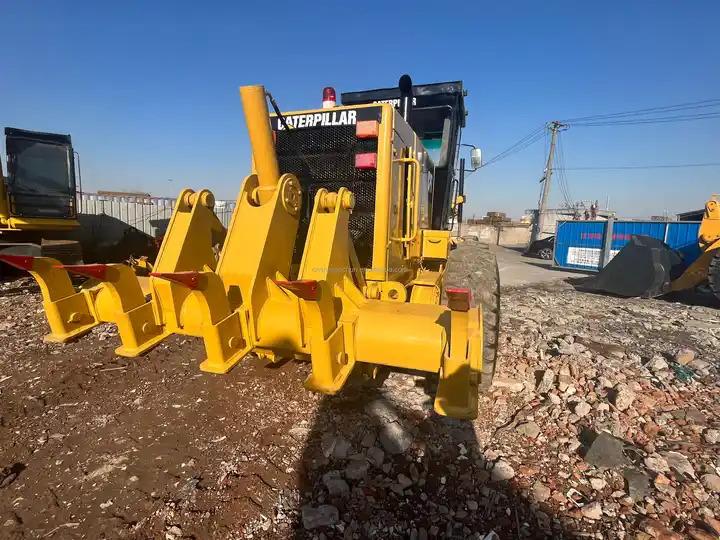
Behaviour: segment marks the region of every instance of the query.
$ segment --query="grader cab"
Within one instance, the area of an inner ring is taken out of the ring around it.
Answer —
[[[312,369],[304,385],[310,390],[330,394],[339,392],[351,376],[380,380],[388,370],[422,371],[438,378],[434,409],[440,414],[466,419],[477,416],[478,386],[489,386],[494,369],[499,314],[497,268],[492,253],[483,245],[466,243],[456,249],[460,271],[453,272],[450,231],[431,226],[447,223],[448,202],[451,186],[454,155],[437,167],[411,124],[412,85],[406,83],[400,90],[403,115],[390,103],[370,103],[336,106],[329,91],[323,109],[281,113],[270,95],[275,114],[270,118],[264,87],[247,85],[240,90],[252,150],[253,172],[244,179],[218,260],[213,250],[212,237],[222,226],[213,212],[214,198],[210,192],[185,190],[181,192],[146,290],[128,265],[64,265],[45,257],[0,256],[5,262],[28,270],[40,284],[50,329],[49,340],[64,342],[74,339],[101,323],[116,323],[122,344],[115,352],[121,356],[137,357],[173,333],[203,338],[207,357],[199,367],[211,373],[225,373],[251,353],[273,362],[289,358],[309,360]],[[446,276],[453,274],[462,279],[473,273],[477,287],[447,287]],[[68,272],[93,277],[97,285],[75,290]],[[457,94],[451,115],[464,121],[462,94]],[[443,144],[457,146],[460,123],[454,124]],[[480,305],[473,306],[473,292]]]

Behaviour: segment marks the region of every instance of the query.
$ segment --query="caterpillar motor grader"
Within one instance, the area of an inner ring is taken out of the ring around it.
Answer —
[[[477,416],[478,388],[489,385],[494,372],[499,312],[498,268],[487,246],[465,242],[453,251],[447,217],[452,203],[453,167],[465,114],[462,86],[460,82],[413,86],[406,75],[398,88],[342,95],[345,105],[336,106],[334,89],[325,88],[323,108],[283,113],[261,85],[239,88],[252,149],[252,173],[244,179],[218,260],[212,249],[212,235],[223,227],[212,211],[215,202],[210,191],[182,190],[150,278],[147,298],[131,267],[120,264],[61,265],[52,258],[4,256],[3,261],[28,270],[39,282],[51,332],[45,339],[66,343],[103,322],[116,323],[122,344],[115,353],[130,357],[139,356],[173,333],[203,338],[207,357],[199,367],[211,373],[225,373],[251,352],[272,362],[291,358],[311,361],[311,372],[304,384],[308,389],[332,395],[341,390],[351,376],[379,380],[389,369],[437,374],[436,412],[463,419]],[[75,290],[67,273],[91,277],[99,284]],[[460,286],[470,276],[474,287],[448,286],[454,278]],[[423,141],[439,149],[434,162]],[[269,116],[267,97],[276,113]]]

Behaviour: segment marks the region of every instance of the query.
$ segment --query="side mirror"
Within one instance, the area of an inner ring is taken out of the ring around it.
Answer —
[[[479,148],[473,148],[471,151],[471,166],[474,171],[482,166],[482,150]]]

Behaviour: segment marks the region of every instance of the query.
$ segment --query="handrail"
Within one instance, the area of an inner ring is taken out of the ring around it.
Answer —
[[[405,222],[406,230],[410,233],[406,236],[396,237],[391,237],[391,241],[406,243],[412,242],[417,239],[419,222],[419,196],[421,180],[421,166],[419,161],[414,157],[395,158],[392,162],[405,163],[412,165],[414,172],[414,177],[411,186],[411,193],[409,193],[406,202]]]

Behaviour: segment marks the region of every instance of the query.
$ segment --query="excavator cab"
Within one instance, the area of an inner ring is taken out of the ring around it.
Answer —
[[[4,213],[0,205],[0,218],[19,218],[27,221],[26,227],[31,226],[34,219],[76,220],[76,189],[74,155],[70,135],[65,135],[35,132],[12,128],[5,128],[8,174],[4,184]]]
[[[64,262],[78,262],[82,260],[82,251],[79,241],[71,239],[73,232],[81,227],[77,218],[76,186],[74,152],[69,135],[36,132],[13,128],[5,128],[7,165],[7,176],[0,170],[0,252],[10,254],[55,257]]]

